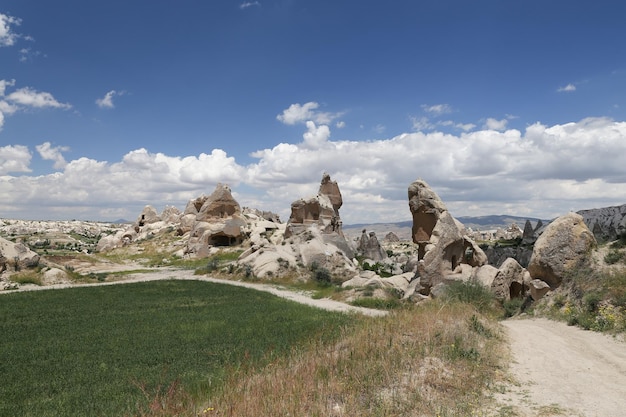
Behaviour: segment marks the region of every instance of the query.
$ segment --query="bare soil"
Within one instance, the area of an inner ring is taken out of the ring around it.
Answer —
[[[509,337],[511,348],[510,374],[513,379],[496,398],[500,405],[498,416],[552,416],[615,417],[626,416],[626,344],[623,339],[570,326],[562,323],[540,318],[511,319],[503,322]]]

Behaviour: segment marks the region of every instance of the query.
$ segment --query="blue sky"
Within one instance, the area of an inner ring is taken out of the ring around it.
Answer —
[[[218,182],[229,184],[241,205],[276,211],[286,221],[291,201],[315,194],[324,171],[338,182],[345,200],[341,213],[345,223],[409,220],[406,188],[415,178],[423,178],[437,191],[454,215],[508,214],[549,218],[574,210],[626,203],[626,54],[624,50],[626,3],[618,1],[455,1],[197,0],[165,1],[3,0],[0,6],[0,217],[42,219],[134,219],[147,203],[161,210],[168,204],[183,208],[187,200],[212,191]]]

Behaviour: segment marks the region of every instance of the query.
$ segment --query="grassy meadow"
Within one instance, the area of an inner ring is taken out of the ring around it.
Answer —
[[[192,281],[161,281],[157,282],[6,294],[0,297],[0,416],[118,416],[147,415],[164,409],[164,415],[172,415],[174,407],[195,416],[197,405],[206,403],[232,374],[269,363],[311,340],[331,340],[339,335],[343,327],[356,320],[345,315],[327,312],[296,304],[265,293],[231,286]]]

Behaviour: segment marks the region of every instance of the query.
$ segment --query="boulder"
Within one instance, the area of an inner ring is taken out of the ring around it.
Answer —
[[[182,213],[181,212],[177,207],[173,206],[166,206],[160,216],[160,217],[164,222],[169,223],[177,223],[181,220],[180,219]]]
[[[36,253],[28,248],[24,243],[16,243],[0,237],[0,273],[6,270],[13,270],[17,271],[25,268],[34,267],[39,264],[40,256]]]
[[[550,291],[550,286],[542,280],[534,279],[529,282],[530,293],[533,300],[536,301],[542,298],[546,293]]]
[[[499,270],[495,267],[491,265],[484,265],[478,268],[474,268],[473,273],[471,279],[482,284],[484,287],[491,288],[497,274],[498,274]]]
[[[142,227],[147,224],[155,223],[161,221],[161,219],[156,210],[153,206],[148,205],[144,207],[141,213],[138,217],[135,223],[136,226]]]
[[[514,258],[508,258],[499,269],[491,285],[491,289],[498,300],[504,301],[524,296],[527,290],[529,278],[526,269],[521,266]]]
[[[588,267],[592,259],[591,252],[597,245],[595,238],[585,223],[583,217],[576,213],[569,213],[556,219],[546,227],[543,233],[536,241],[528,268],[533,279],[539,279],[547,283],[551,289],[558,287],[566,277],[577,269]]]
[[[49,268],[43,272],[43,276],[42,280],[44,285],[48,285],[61,284],[70,282],[68,275],[66,272],[58,268]]]

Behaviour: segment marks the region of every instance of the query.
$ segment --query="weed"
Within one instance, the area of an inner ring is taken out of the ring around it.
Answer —
[[[504,301],[502,305],[504,309],[504,317],[506,318],[511,317],[521,312],[522,305],[524,304],[524,299],[519,297],[515,297]]]
[[[466,282],[460,281],[455,281],[447,286],[444,298],[453,301],[458,301],[473,305],[477,310],[483,313],[491,312],[495,312],[495,298],[492,292],[487,288],[478,282],[470,281]]]
[[[349,304],[356,306],[375,309],[381,309],[386,310],[397,309],[403,305],[400,300],[393,298],[389,299],[373,298],[359,298],[354,300]]]
[[[490,338],[494,336],[494,333],[487,327],[483,323],[476,315],[477,314],[472,314],[469,320],[469,325],[470,329],[478,334],[487,338]]]
[[[604,257],[604,259],[605,263],[609,264],[609,265],[618,263],[619,262],[625,258],[625,254],[616,249],[611,249]]]
[[[32,284],[40,286],[43,285],[41,273],[36,270],[25,270],[10,276],[10,280],[19,284]]]

